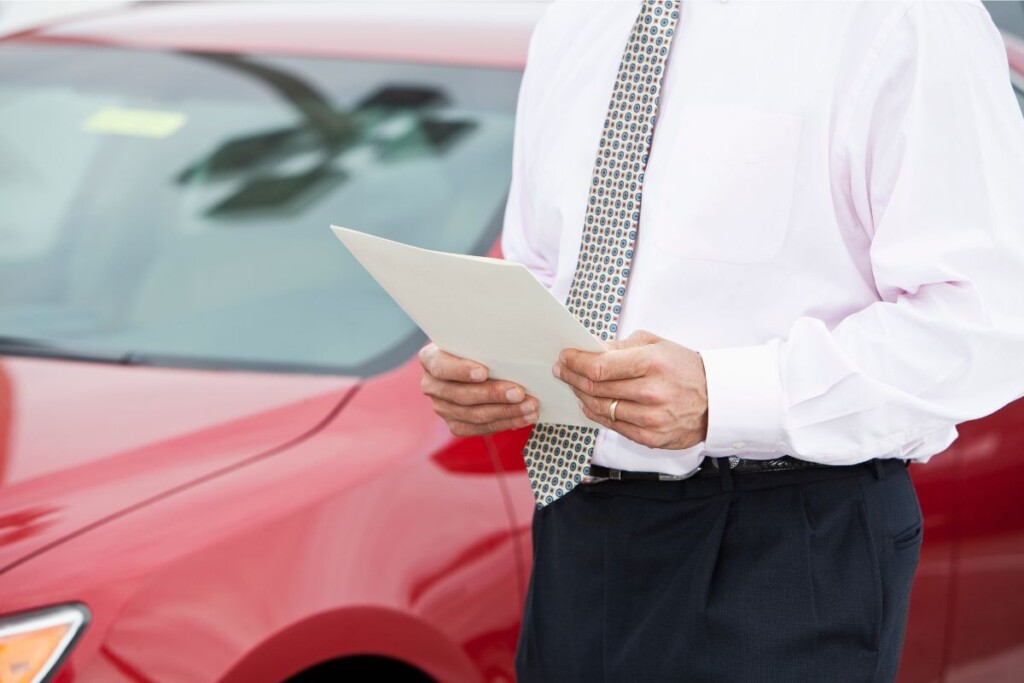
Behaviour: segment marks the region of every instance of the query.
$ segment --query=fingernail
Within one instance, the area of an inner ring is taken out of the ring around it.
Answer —
[[[523,402],[521,405],[521,410],[524,415],[528,415],[534,413],[536,409],[532,402]]]
[[[506,398],[509,402],[516,403],[522,400],[524,396],[521,390],[517,388],[511,388],[506,393]]]
[[[486,372],[481,368],[474,368],[470,373],[471,379],[475,381],[481,381],[486,379]]]
[[[553,375],[557,378],[560,378],[560,365],[561,364],[557,363],[552,367],[552,371]]]
[[[525,416],[525,418],[528,422],[533,423],[537,421],[538,419],[538,414],[535,412],[531,412],[531,413]]]

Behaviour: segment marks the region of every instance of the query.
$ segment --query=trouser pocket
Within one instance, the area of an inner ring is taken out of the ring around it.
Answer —
[[[896,534],[891,538],[891,542],[894,549],[898,550],[917,546],[921,544],[923,540],[923,521],[917,521],[908,528]]]
[[[871,516],[860,489],[860,476],[809,483],[801,486],[808,528],[807,551],[819,647],[831,653],[831,658],[837,661],[856,661],[860,670],[869,662],[873,663],[879,644],[883,609],[883,591],[878,547],[873,533]]]
[[[861,485],[869,529],[876,549],[879,574],[881,581],[882,608],[878,639],[879,658],[875,680],[883,682],[895,680],[905,635],[912,586],[919,560],[924,533],[923,519],[918,499],[910,475],[904,470],[899,470],[879,481],[868,478],[861,481]]]

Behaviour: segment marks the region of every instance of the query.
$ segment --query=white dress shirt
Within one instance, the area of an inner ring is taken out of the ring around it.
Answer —
[[[707,441],[685,450],[650,449],[609,430],[599,430],[593,462],[619,469],[689,474],[706,455],[767,459],[786,454],[827,464],[849,464],[880,456],[927,460],[955,440],[957,423],[993,412],[1024,394],[1024,122],[1010,85],[1007,58],[1000,35],[980,2],[740,2],[683,2],[662,88],[652,150],[644,182],[639,234],[617,338],[643,328],[701,353],[708,379]],[[598,2],[565,0],[548,9],[533,33],[517,111],[513,172],[502,241],[504,257],[523,263],[564,302],[575,270],[597,145],[624,45],[641,1]]]

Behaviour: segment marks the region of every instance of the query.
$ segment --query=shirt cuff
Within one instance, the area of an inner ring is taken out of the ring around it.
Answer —
[[[785,451],[783,421],[783,403],[779,367],[778,338],[762,345],[719,349],[700,350],[706,374],[708,402],[708,428],[704,446],[705,454],[714,457],[754,454],[776,454]]]

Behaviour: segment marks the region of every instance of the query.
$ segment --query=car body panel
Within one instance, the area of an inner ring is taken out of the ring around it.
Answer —
[[[1024,501],[1024,401],[1020,400],[987,418],[959,425],[960,437],[943,456],[957,458],[955,519],[957,543],[954,556],[955,585],[951,595],[952,610],[946,660],[948,668],[946,681],[950,683],[983,683],[1018,680],[1024,675]]]
[[[293,674],[298,652],[317,659],[369,653],[397,657],[443,680],[509,680],[523,592],[520,551],[509,518],[508,501],[483,439],[454,439],[417,391],[421,373],[418,363],[410,363],[363,386],[322,430],[287,450],[251,462],[232,476],[212,477],[69,540],[0,575],[4,613],[76,598],[90,605],[95,618],[65,665],[76,681],[134,680],[127,672],[142,672],[148,681],[252,680],[245,672],[260,670],[267,681]],[[322,624],[319,640],[306,642],[312,623]]]
[[[0,495],[0,573],[18,561],[150,499],[297,441],[327,418],[357,383],[352,378],[309,375],[294,375],[136,367],[48,359],[7,357],[0,360]]]
[[[1007,48],[1008,58],[1008,63],[1012,71],[1011,76],[1015,76],[1018,78],[1024,78],[1024,38],[1012,34],[1004,31],[1002,35]]]
[[[546,3],[539,2],[472,2],[460,0],[441,4],[410,1],[326,3],[307,3],[299,13],[285,3],[255,3],[247,6],[243,15],[228,3],[189,3],[137,8],[132,12],[116,11],[23,31],[12,38],[22,41],[120,46],[141,49],[165,49],[336,57],[353,57],[382,60],[466,64],[500,67],[523,67],[531,29]]]

